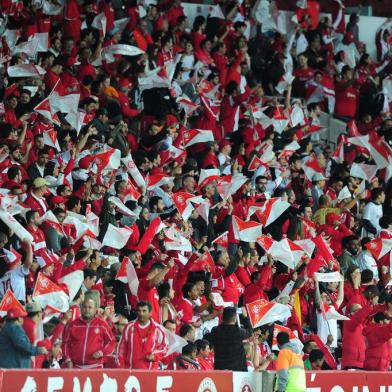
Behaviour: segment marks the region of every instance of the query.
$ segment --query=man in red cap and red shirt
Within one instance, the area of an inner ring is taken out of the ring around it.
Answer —
[[[94,299],[90,298],[84,301],[82,305],[82,316],[68,324],[64,330],[63,339],[63,352],[67,368],[94,369],[103,368],[103,357],[112,354],[114,350],[116,342],[115,338],[108,324],[100,317],[96,316],[96,305]]]

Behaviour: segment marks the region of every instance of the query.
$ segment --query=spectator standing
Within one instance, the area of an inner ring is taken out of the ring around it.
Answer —
[[[27,314],[22,308],[11,308],[7,313],[7,317],[5,323],[0,331],[0,368],[18,369],[31,367],[31,356],[34,356],[42,354],[47,354],[46,348],[42,347],[37,347],[31,344],[27,336],[22,327],[23,322],[23,318],[27,316]]]
[[[103,368],[103,357],[112,354],[114,350],[116,342],[115,338],[110,328],[106,322],[96,314],[97,309],[94,300],[90,298],[85,300],[82,305],[82,316],[68,324],[64,330],[63,339],[63,350],[66,366],[70,368],[90,369],[94,368],[96,369]]]
[[[247,330],[240,328],[237,323],[237,315],[236,308],[232,307],[226,307],[223,312],[222,324],[213,328],[209,337],[208,338],[214,350],[215,361],[214,366],[215,370],[247,371],[247,366],[245,353],[243,345],[243,341],[251,336],[251,332]]]
[[[150,303],[146,301],[140,301],[137,306],[137,319],[129,323],[123,330],[119,344],[118,353],[118,359],[120,366],[129,369],[159,369],[159,362],[167,352],[167,347],[166,334],[164,328],[152,319],[152,307]]]

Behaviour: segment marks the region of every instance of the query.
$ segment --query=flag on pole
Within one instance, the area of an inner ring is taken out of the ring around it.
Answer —
[[[255,213],[259,220],[265,227],[270,225],[272,223],[286,211],[290,207],[290,203],[284,201],[279,197],[275,198],[271,198],[267,200],[261,208],[256,209]]]
[[[290,342],[295,344],[299,347],[299,351],[302,351],[303,345],[302,343],[290,328],[277,324],[274,324],[273,336],[272,341],[272,345],[271,349],[275,351],[279,351],[279,348],[277,342],[277,335],[282,332],[286,332],[289,336]]]
[[[57,136],[57,132],[53,129],[51,129],[43,133],[43,138],[44,144],[54,148],[58,151],[60,152],[61,151],[60,146],[58,142]]]
[[[53,282],[48,278],[41,272],[39,272],[32,296],[33,299],[41,304],[42,308],[44,308],[48,305],[60,310],[62,312],[66,312],[69,308],[69,297],[58,285]]]
[[[378,169],[376,165],[359,164],[354,162],[351,167],[350,174],[350,176],[358,178],[368,180],[366,181],[371,182],[372,179],[375,175]]]
[[[249,179],[240,173],[235,173],[234,175],[230,175],[224,176],[219,178],[217,182],[217,191],[223,200],[227,200],[230,196],[236,193]]]
[[[109,224],[108,228],[102,241],[102,245],[111,247],[115,249],[120,249],[124,248],[128,241],[132,233],[132,229],[130,227],[126,227],[120,228],[113,225]]]
[[[262,232],[262,224],[252,221],[244,221],[237,217],[238,216],[233,215],[232,220],[234,235],[236,239],[245,242],[256,242],[257,238],[261,236]]]
[[[105,37],[106,33],[107,20],[106,16],[104,12],[102,12],[96,16],[95,17],[93,20],[91,24],[91,28],[92,27],[101,31],[102,31],[102,36]]]
[[[255,328],[278,321],[283,321],[291,316],[291,312],[289,306],[278,303],[273,302],[269,302],[263,299],[261,299],[245,305],[246,307],[249,319],[253,328]]]
[[[228,231],[225,231],[225,232],[216,238],[211,242],[211,245],[215,245],[220,246],[226,248],[228,247]]]
[[[132,217],[137,217],[135,213],[126,206],[119,198],[115,196],[111,196],[108,200],[109,202],[114,204],[116,207],[116,208],[121,214]]]
[[[60,121],[55,111],[51,106],[49,98],[46,98],[38,104],[33,110],[40,114],[44,117],[48,119],[53,123],[59,126],[60,125]]]
[[[133,160],[131,154],[128,154],[128,156],[124,158],[121,159],[124,164],[126,167],[129,173],[139,188],[146,190],[146,182],[140,172]]]
[[[46,74],[46,70],[41,67],[37,65],[31,64],[17,64],[19,65],[14,65],[7,68],[7,72],[8,74],[11,78],[28,77],[33,77],[42,76]]]
[[[70,304],[72,302],[82,285],[84,280],[84,274],[82,270],[78,270],[70,273],[58,279],[58,282],[64,284],[68,287],[69,297]]]
[[[384,239],[379,238],[372,240],[365,244],[365,246],[377,261],[380,259],[387,254],[387,253],[392,251],[392,239]]]
[[[192,213],[195,208],[194,203],[205,203],[204,199],[200,196],[196,196],[192,194],[185,192],[177,192],[172,194],[172,200],[181,216],[182,216],[183,220],[188,220]]]
[[[112,148],[110,148],[110,149],[104,152],[100,153],[94,155],[94,161],[97,167],[99,172],[101,172],[105,170],[116,170],[120,167],[121,159],[121,154],[120,150]]]
[[[151,190],[155,188],[160,186],[169,184],[174,182],[174,177],[167,176],[167,174],[165,173],[160,173],[153,175],[149,175],[146,177],[147,189],[147,190]]]
[[[7,315],[7,311],[10,309],[14,308],[18,308],[21,310],[25,311],[24,307],[23,306],[18,300],[10,289],[8,289],[5,294],[1,301],[0,306],[0,317],[4,317]]]
[[[189,129],[184,132],[183,137],[183,142],[184,148],[187,148],[195,144],[200,143],[205,143],[210,141],[214,141],[214,137],[212,131],[208,130],[193,129]]]
[[[120,268],[116,276],[116,279],[121,281],[122,283],[127,284],[131,293],[136,296],[138,291],[139,283],[138,277],[137,276],[136,271],[132,262],[128,257],[124,257],[121,264]]]
[[[198,187],[200,189],[201,189],[209,183],[215,181],[217,181],[220,177],[220,173],[219,169],[201,169],[199,178]]]

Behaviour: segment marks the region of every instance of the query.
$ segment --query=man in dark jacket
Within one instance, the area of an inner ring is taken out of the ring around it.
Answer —
[[[222,324],[213,328],[208,339],[214,348],[215,356],[215,362],[214,369],[219,370],[247,371],[246,357],[243,345],[243,340],[248,338],[251,336],[251,332],[241,328],[237,325],[237,319],[236,308],[232,307],[226,307],[224,310]]]
[[[23,317],[27,316],[27,313],[23,310],[19,308],[11,308],[7,313],[7,318],[5,323],[0,332],[0,368],[31,368],[31,356],[48,353],[45,347],[36,347],[31,344],[25,332],[22,327],[23,321]]]

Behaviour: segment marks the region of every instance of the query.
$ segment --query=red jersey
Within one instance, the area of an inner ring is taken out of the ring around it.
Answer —
[[[189,299],[182,297],[177,304],[176,308],[178,313],[178,315],[182,323],[191,324],[193,319],[193,305],[191,301]]]
[[[95,359],[91,356],[98,351],[102,352],[104,357],[113,353],[116,343],[115,338],[108,324],[102,318],[96,317],[89,321],[80,318],[73,321],[66,325],[63,335],[63,352],[64,358],[72,361],[75,367],[82,368],[103,368],[103,358]]]
[[[157,322],[159,322],[159,296],[156,287],[152,287],[150,286],[150,282],[147,278],[143,278],[139,280],[138,296],[138,300],[141,301],[147,301],[151,304],[153,309],[152,314],[152,319]]]
[[[198,357],[197,360],[200,366],[200,370],[205,370],[210,371],[214,370],[214,356],[212,355],[209,356],[205,358],[203,357]]]
[[[152,320],[145,326],[140,325],[139,321],[136,320],[127,324],[122,333],[118,349],[118,355],[120,366],[131,369],[159,369],[159,362],[167,352],[166,335],[164,328],[159,324]],[[148,361],[146,357],[151,354],[155,355],[153,361]]]
[[[335,115],[353,118],[355,117],[357,108],[358,90],[351,85],[349,85],[345,82],[336,82],[336,87],[335,92],[336,96],[335,109],[334,111]]]

